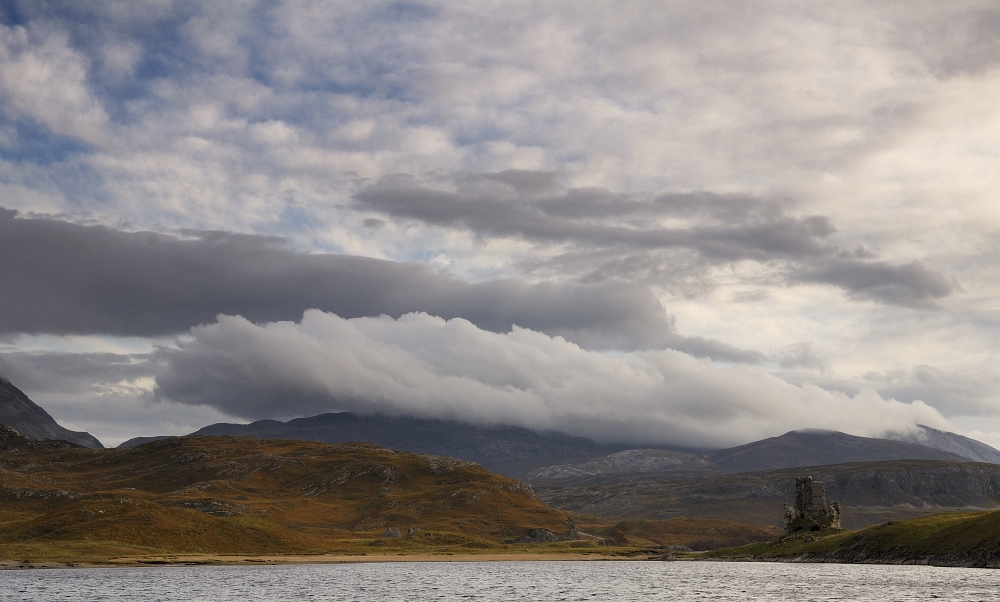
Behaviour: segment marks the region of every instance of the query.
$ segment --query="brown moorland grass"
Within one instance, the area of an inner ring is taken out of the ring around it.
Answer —
[[[386,558],[390,556],[511,554],[552,557],[570,555],[632,556],[665,545],[694,547],[734,545],[769,537],[772,529],[709,519],[611,522],[599,518],[570,514],[544,505],[523,482],[493,474],[475,464],[452,459],[386,449],[372,444],[339,444],[230,437],[189,437],[168,439],[129,449],[39,449],[28,452],[0,452],[0,561],[104,562],[117,558],[192,558],[247,555],[257,557],[338,555]],[[562,532],[573,517],[585,532],[604,538],[623,530],[622,546],[599,546],[596,539],[527,545],[510,543],[530,527]],[[402,538],[382,538],[385,527],[399,528]]]
[[[471,550],[494,550],[533,526],[564,532],[569,516],[540,502],[525,483],[490,473],[478,465],[458,460],[390,450],[370,444],[337,444],[228,437],[171,438],[135,448],[103,450],[69,449],[0,454],[0,558],[35,557],[106,557],[110,555],[179,553],[308,554],[390,547],[404,550],[455,547]],[[396,541],[381,538],[386,527],[421,530]]]

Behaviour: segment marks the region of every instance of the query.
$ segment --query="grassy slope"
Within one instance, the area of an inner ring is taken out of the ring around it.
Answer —
[[[716,550],[709,556],[724,558],[779,558],[824,561],[890,563],[925,563],[962,566],[1000,566],[1000,511],[971,513],[942,513],[904,521],[893,521],[858,531],[848,532],[830,532],[819,537],[795,535],[735,548]]]
[[[95,450],[74,449],[0,455],[0,558],[84,559],[129,554],[202,553],[238,553],[243,554],[348,552],[366,549],[456,546],[474,550],[492,548],[534,526],[564,531],[567,515],[538,501],[524,483],[487,472],[479,466],[454,460],[393,451],[368,444],[330,444],[226,437],[196,437],[166,440],[131,449]],[[387,525],[402,530],[417,526],[421,533],[391,541],[380,538]]]
[[[543,505],[522,482],[502,477],[465,462],[385,449],[369,444],[339,444],[226,437],[191,437],[165,440],[130,449],[91,450],[69,449],[0,454],[0,560],[98,561],[116,557],[165,556],[183,554],[233,554],[252,555],[342,553],[350,554],[546,552],[632,553],[651,546],[670,545],[701,549],[773,538],[775,529],[707,519],[681,519],[611,522],[591,516],[573,515],[582,531],[605,537],[620,531],[629,543],[624,547],[599,547],[591,540],[527,546],[504,544],[532,526],[564,531],[569,514]],[[421,530],[397,539],[381,538],[386,527]]]

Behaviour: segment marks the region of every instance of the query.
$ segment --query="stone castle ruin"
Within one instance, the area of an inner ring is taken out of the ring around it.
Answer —
[[[792,533],[803,531],[816,531],[827,528],[841,529],[841,507],[839,502],[833,502],[827,505],[825,487],[823,482],[814,482],[811,476],[796,477],[795,486],[796,490],[794,507],[784,504],[784,518],[786,533]]]

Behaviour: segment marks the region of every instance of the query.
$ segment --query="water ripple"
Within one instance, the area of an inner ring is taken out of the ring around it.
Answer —
[[[0,572],[0,601],[171,601],[182,600],[219,602],[276,601],[436,601],[440,600],[505,601],[526,600],[569,601],[613,600],[620,602],[647,600],[696,601],[791,600],[809,602],[844,600],[889,602],[918,600],[979,601],[995,599],[999,573],[992,570],[904,566],[751,563],[586,561],[582,562],[509,561],[505,562],[411,562],[323,565],[234,566],[230,567],[186,566],[138,568],[58,569]]]

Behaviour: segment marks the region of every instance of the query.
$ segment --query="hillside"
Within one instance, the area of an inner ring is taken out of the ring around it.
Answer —
[[[192,435],[221,435],[304,440],[334,443],[365,441],[389,448],[457,458],[478,463],[491,470],[514,476],[539,465],[590,458],[622,449],[618,447],[602,446],[589,439],[552,431],[537,432],[524,428],[512,426],[480,427],[456,421],[382,416],[363,416],[342,411],[286,421],[263,420],[247,424],[217,423],[198,430]],[[147,442],[150,438],[141,438],[122,444],[125,448],[133,444]]]
[[[342,411],[286,421],[262,420],[248,424],[216,423],[196,431],[193,435],[222,435],[305,440],[331,443],[366,441],[390,448],[459,458],[479,463],[488,469],[534,483],[617,474],[629,481],[632,473],[667,472],[699,473],[730,472],[751,472],[792,467],[909,459],[988,462],[1000,462],[1000,452],[989,446],[956,434],[923,427],[913,433],[889,435],[887,439],[859,437],[833,431],[801,430],[732,448],[696,453],[659,448],[633,449],[623,445],[603,445],[586,438],[555,431],[538,431],[507,425],[481,427],[448,420],[379,416],[363,416]],[[120,447],[132,447],[165,437],[138,437],[122,443]]]
[[[680,516],[710,518],[760,525],[781,525],[783,503],[794,500],[794,477],[808,474],[825,483],[828,499],[842,502],[844,528],[860,528],[886,521],[915,517],[944,510],[967,509],[991,509],[1000,507],[1000,465],[978,463],[925,460],[900,460],[888,462],[858,463],[735,474],[699,475],[679,475],[675,473],[634,473],[626,480],[620,475],[606,475],[560,483],[534,485],[537,495],[551,506],[613,520],[638,519],[661,519]]]
[[[726,472],[750,472],[806,466],[830,465],[857,462],[871,462],[901,460],[923,460],[966,461],[965,457],[956,454],[909,442],[854,436],[839,432],[808,429],[795,431],[736,447],[710,452],[704,456]]]
[[[953,433],[941,431],[919,424],[917,430],[910,433],[890,433],[885,438],[914,443],[930,447],[958,455],[974,462],[1000,463],[1000,451],[984,443]]]
[[[618,452],[581,461],[540,467],[528,472],[523,478],[534,484],[566,484],[602,475],[605,485],[619,480],[624,483],[648,477],[644,473],[679,473],[673,476],[707,476],[717,472],[740,473],[800,467],[915,459],[919,460],[970,461],[984,462],[986,458],[1000,457],[1000,453],[988,446],[955,434],[922,427],[919,435],[924,437],[923,441],[952,449],[946,451],[918,443],[854,436],[834,431],[801,430],[735,447],[698,454],[658,449],[637,449]]]
[[[2,377],[0,377],[0,424],[10,425],[22,434],[32,439],[39,439],[66,440],[90,448],[98,449],[104,447],[97,439],[88,433],[71,431],[61,426],[43,409],[32,401],[19,389]]]
[[[1000,568],[1000,511],[973,513],[944,513],[903,521],[892,521],[859,531],[834,533],[818,538],[808,535],[785,536],[772,541],[712,552],[708,557],[752,559],[784,559],[805,562],[830,562],[880,564],[927,564],[941,566]]]
[[[66,549],[67,556],[79,557],[81,545],[96,554],[131,553],[317,553],[334,549],[439,544],[446,541],[472,550],[492,547],[535,527],[565,532],[568,515],[543,504],[523,482],[495,475],[477,465],[455,459],[389,450],[372,444],[338,444],[227,437],[174,437],[135,448],[96,450],[76,448],[24,450],[14,444],[0,454],[0,557],[10,558],[40,550]],[[398,528],[404,535],[411,526],[421,531],[392,541],[381,538],[386,527]]]

